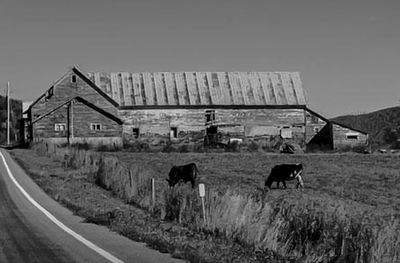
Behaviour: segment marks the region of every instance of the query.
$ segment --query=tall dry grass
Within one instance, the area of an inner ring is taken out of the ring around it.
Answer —
[[[39,153],[48,155],[66,162],[67,167],[79,168],[87,177],[129,203],[134,203],[153,211],[164,219],[175,220],[184,225],[200,231],[206,231],[246,245],[260,251],[271,250],[301,262],[400,262],[400,227],[398,214],[387,218],[382,218],[383,212],[375,207],[354,202],[348,199],[319,194],[313,191],[305,192],[292,191],[288,192],[275,191],[265,192],[261,189],[250,191],[239,186],[226,188],[213,185],[207,186],[206,201],[206,224],[203,220],[201,204],[197,191],[192,189],[187,185],[178,186],[169,191],[164,183],[157,181],[157,204],[151,204],[150,180],[154,175],[151,168],[134,160],[128,163],[115,156],[95,152],[69,148],[63,148],[52,145],[38,145],[33,148]]]

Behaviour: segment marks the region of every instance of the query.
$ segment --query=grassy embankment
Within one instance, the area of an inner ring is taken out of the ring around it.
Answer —
[[[57,148],[54,157],[68,155],[67,165],[71,167],[80,167],[81,172],[89,179],[110,190],[116,195],[128,203],[132,203],[153,211],[156,216],[176,217],[181,224],[194,232],[208,233],[208,238],[222,237],[261,253],[271,250],[288,258],[304,262],[398,262],[400,258],[400,228],[399,224],[400,196],[399,188],[400,182],[398,156],[360,155],[271,155],[263,153],[250,154],[238,153],[213,154],[185,153],[110,153],[104,154],[74,150],[73,152]],[[207,224],[203,223],[201,216],[201,205],[196,191],[192,191],[188,186],[178,187],[173,193],[167,190],[165,179],[169,169],[174,164],[180,164],[195,161],[200,168],[202,176],[201,180],[207,184],[206,208],[207,212]],[[264,178],[273,165],[285,162],[303,162],[306,168],[305,179],[306,187],[303,193],[293,189],[283,190],[273,190],[266,193],[261,190]],[[151,203],[149,184],[150,178],[156,178],[156,204]],[[53,151],[51,147],[43,152]]]

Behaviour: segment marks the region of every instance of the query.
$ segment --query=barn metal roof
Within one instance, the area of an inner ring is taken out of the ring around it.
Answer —
[[[215,105],[306,105],[307,103],[305,92],[298,72],[161,72],[149,73],[151,72],[137,73],[118,72],[116,73],[89,73],[88,76],[91,81],[121,106],[164,106],[162,105],[174,106],[187,105],[192,106],[196,105],[200,106]]]

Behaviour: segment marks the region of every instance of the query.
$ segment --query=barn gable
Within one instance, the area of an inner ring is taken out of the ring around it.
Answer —
[[[250,105],[257,106],[307,105],[307,98],[298,72],[176,72],[134,73],[120,72],[118,73],[88,73],[89,79],[105,93],[121,106],[210,106],[227,106]]]
[[[52,109],[69,99],[79,96],[85,97],[85,99],[96,105],[113,113],[116,113],[118,104],[105,93],[95,85],[79,70],[75,67],[70,69],[59,79],[30,105],[26,112],[32,111],[33,120],[43,114],[43,113]]]

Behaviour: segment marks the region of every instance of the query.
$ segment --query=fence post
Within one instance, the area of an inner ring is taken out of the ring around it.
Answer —
[[[156,201],[155,192],[155,180],[153,177],[151,180],[152,199],[152,210],[154,210]]]
[[[199,194],[201,198],[202,204],[203,216],[204,224],[206,227],[207,223],[206,217],[205,204],[204,198],[205,196],[205,185],[202,183],[200,183],[199,186]]]

